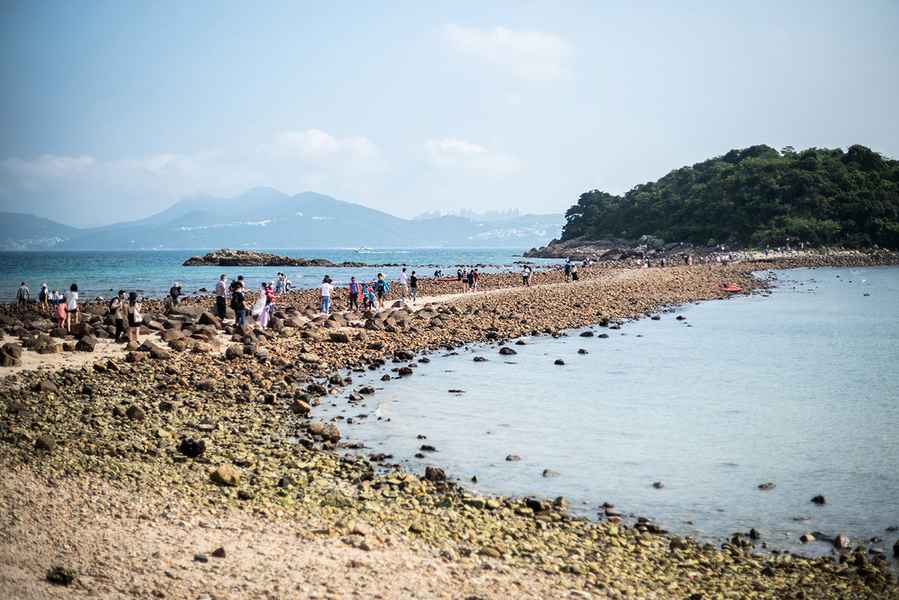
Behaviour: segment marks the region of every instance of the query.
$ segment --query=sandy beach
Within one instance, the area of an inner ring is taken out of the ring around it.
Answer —
[[[457,283],[422,280],[415,308],[401,305],[376,313],[317,315],[315,291],[301,291],[281,298],[270,330],[239,329],[202,316],[212,306],[209,298],[190,299],[175,314],[163,315],[160,304],[146,310],[165,330],[179,330],[163,354],[109,347],[37,370],[43,356],[24,350],[23,365],[0,380],[0,458],[5,474],[0,492],[0,592],[9,597],[92,596],[96,597],[533,598],[895,598],[899,592],[891,572],[861,546],[845,552],[841,561],[756,553],[750,539],[735,539],[719,548],[666,534],[650,521],[590,521],[569,516],[565,499],[479,497],[451,481],[452,473],[383,471],[369,460],[341,455],[340,422],[317,422],[314,407],[325,398],[339,401],[372,391],[353,387],[353,370],[393,366],[391,377],[414,376],[417,353],[486,340],[501,342],[524,336],[554,334],[583,325],[615,326],[621,320],[648,316],[669,305],[730,297],[719,285],[733,282],[747,293],[764,285],[751,272],[807,264],[866,264],[852,256],[641,269],[602,264],[582,271],[579,282],[565,283],[559,270],[537,274],[534,288],[524,288],[516,274],[483,275],[480,293],[461,293]],[[47,582],[48,570],[56,566],[74,571],[75,579],[65,588]],[[210,335],[230,340],[224,352],[197,350]],[[105,327],[99,315],[94,329]]]

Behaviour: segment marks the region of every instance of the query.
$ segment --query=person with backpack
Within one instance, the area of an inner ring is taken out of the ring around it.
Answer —
[[[29,288],[24,281],[23,281],[17,291],[17,303],[20,308],[26,306],[30,302],[31,298],[31,292]]]
[[[136,292],[130,292],[127,307],[128,324],[129,326],[128,334],[129,342],[139,343],[140,328],[143,318],[141,312],[141,307],[138,301],[138,296]]]
[[[246,308],[243,282],[239,280],[234,283],[234,287],[231,296],[231,307],[235,314],[235,321],[236,325],[241,326],[245,325]]]
[[[174,282],[173,286],[170,288],[169,293],[171,304],[173,307],[178,305],[180,301],[180,297],[182,294],[182,290],[181,286],[179,282]]]
[[[122,336],[126,334],[125,325],[125,321],[127,318],[127,309],[124,290],[119,290],[116,296],[111,299],[108,306],[109,312],[114,318],[115,322],[115,342],[120,343]]]
[[[49,292],[47,283],[42,283],[38,298],[39,307],[42,313],[48,313],[48,315],[50,311],[49,300]]]

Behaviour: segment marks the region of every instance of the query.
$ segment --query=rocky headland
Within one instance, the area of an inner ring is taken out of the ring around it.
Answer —
[[[377,390],[354,386],[353,373],[382,369],[387,379],[414,376],[418,362],[434,351],[487,340],[500,352],[507,341],[592,324],[616,328],[623,319],[644,317],[672,304],[727,297],[719,282],[735,282],[748,293],[763,285],[751,272],[797,264],[741,263],[638,269],[602,264],[581,270],[581,281],[566,284],[558,269],[534,274],[536,287],[522,288],[517,274],[481,275],[482,293],[462,295],[456,283],[422,279],[419,292],[424,301],[415,310],[398,301],[382,312],[317,314],[317,292],[308,289],[280,297],[270,328],[238,327],[213,315],[211,298],[194,298],[170,310],[157,301],[146,302],[147,324],[157,338],[75,369],[19,371],[0,380],[0,446],[2,521],[0,589],[14,598],[56,590],[43,580],[69,584],[65,591],[79,595],[158,597],[299,595],[331,597],[381,593],[383,597],[429,596],[620,598],[896,598],[899,590],[884,558],[860,543],[839,548],[838,560],[759,552],[759,541],[741,533],[719,546],[670,535],[650,518],[627,518],[607,506],[599,523],[570,515],[565,499],[486,497],[474,494],[432,465],[412,474],[344,439],[354,419],[370,418],[364,402]],[[109,338],[112,324],[101,308],[85,310],[86,325],[71,336],[48,328],[45,317],[4,306],[0,326],[18,341],[2,351],[12,357],[50,344],[71,352],[87,338]],[[345,403],[353,418],[318,421],[315,406],[324,401]],[[210,343],[216,336],[229,340],[221,352]],[[64,499],[64,508],[45,501],[53,493]],[[252,532],[271,532],[267,543]],[[266,574],[255,578],[256,563]]]

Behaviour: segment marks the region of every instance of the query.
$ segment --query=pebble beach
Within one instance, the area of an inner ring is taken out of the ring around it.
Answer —
[[[409,473],[371,457],[346,454],[340,420],[318,421],[315,406],[326,400],[351,405],[377,391],[353,383],[354,373],[382,369],[386,379],[415,376],[416,365],[430,353],[490,340],[500,352],[510,341],[590,325],[614,328],[627,319],[648,317],[668,306],[730,297],[720,285],[733,284],[748,294],[766,285],[753,272],[801,266],[859,266],[897,263],[894,253],[809,253],[736,262],[649,269],[604,262],[581,270],[578,282],[565,282],[560,269],[535,273],[533,287],[523,287],[517,274],[482,274],[477,293],[463,293],[457,282],[421,279],[415,307],[400,302],[395,288],[388,308],[380,312],[317,314],[317,291],[303,290],[280,296],[270,328],[240,327],[214,317],[211,297],[192,297],[168,312],[160,301],[145,302],[147,334],[130,348],[110,343],[110,323],[101,304],[83,309],[87,326],[64,338],[48,320],[5,307],[0,316],[8,365],[0,370],[0,460],[4,473],[0,487],[0,593],[5,597],[312,598],[898,598],[899,590],[888,560],[847,539],[836,560],[765,551],[749,536],[736,536],[721,547],[671,535],[647,517],[624,520],[612,509],[600,522],[570,515],[565,498],[480,497],[437,467]]]

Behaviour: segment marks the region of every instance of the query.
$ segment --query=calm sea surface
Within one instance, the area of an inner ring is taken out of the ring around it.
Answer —
[[[272,281],[278,271],[286,273],[295,287],[316,287],[327,273],[339,284],[348,283],[350,276],[373,278],[379,271],[398,276],[399,269],[359,268],[341,269],[279,267],[183,267],[182,263],[191,256],[205,254],[207,250],[168,251],[0,252],[0,301],[12,300],[20,283],[26,281],[35,296],[45,281],[51,289],[65,290],[74,282],[78,284],[82,298],[109,297],[111,291],[122,289],[153,297],[164,295],[176,280],[182,284],[184,293],[192,293],[202,288],[213,289],[220,273],[227,273],[232,279],[239,274],[244,274],[250,289],[256,289],[262,280]],[[491,265],[480,270],[487,272],[511,268],[515,260],[521,260],[522,248],[490,249],[385,249],[356,251],[351,249],[313,249],[267,250],[272,253],[294,257],[323,258],[336,262],[352,261],[373,264],[406,264],[412,267],[422,265],[419,276],[432,276],[437,265],[455,272],[456,265]],[[536,264],[559,262],[550,260],[528,259]]]
[[[432,363],[419,365],[414,376],[381,385],[378,372],[355,381],[372,383],[380,389],[362,406],[348,406],[343,398],[320,407],[322,416],[371,414],[339,426],[346,437],[366,442],[366,452],[387,452],[416,472],[433,463],[477,490],[512,495],[565,496],[577,512],[594,516],[603,500],[614,503],[623,513],[650,516],[672,531],[715,541],[738,531],[759,530],[770,546],[813,554],[832,551],[824,541],[801,547],[797,540],[804,531],[845,532],[855,542],[880,536],[890,548],[899,535],[885,530],[899,524],[899,267],[853,269],[805,269],[777,272],[774,293],[684,306],[656,321],[645,319],[627,324],[608,339],[578,337],[579,330],[564,338],[530,337],[512,358],[499,356],[495,345],[472,346],[453,356],[431,355]],[[415,459],[420,433],[439,451],[422,460]],[[818,493],[828,498],[825,507],[809,502]],[[543,478],[544,468],[559,471],[559,477]],[[776,488],[762,492],[757,485],[773,482]],[[508,454],[520,454],[521,462],[504,461]],[[472,362],[475,355],[487,356],[489,362]],[[447,393],[457,387],[465,394]],[[479,483],[466,483],[475,474]]]

